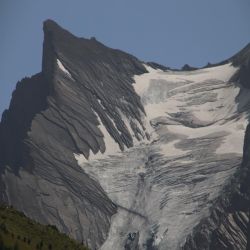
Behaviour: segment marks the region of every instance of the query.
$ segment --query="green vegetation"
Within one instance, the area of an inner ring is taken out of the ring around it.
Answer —
[[[59,232],[55,226],[45,226],[38,223],[26,217],[23,213],[19,212],[14,209],[10,207],[4,206],[0,206],[0,250],[87,250],[87,248],[82,245],[71,239],[66,235]]]

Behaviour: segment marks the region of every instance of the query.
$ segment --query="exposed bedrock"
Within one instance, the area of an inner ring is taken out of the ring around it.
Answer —
[[[237,82],[246,88],[250,88],[250,44],[249,44],[245,47],[238,53],[230,59],[232,61],[233,65],[238,66],[239,68],[238,72],[232,77],[232,80]]]
[[[44,34],[43,67],[42,72],[30,78],[26,78],[19,82],[13,94],[9,109],[4,112],[2,119],[0,132],[1,194],[1,201],[12,205],[34,219],[42,223],[55,225],[62,231],[85,243],[94,249],[101,245],[106,238],[109,230],[111,216],[116,212],[116,207],[106,194],[98,182],[88,177],[82,169],[77,164],[74,154],[83,154],[87,159],[90,153],[105,152],[106,148],[102,132],[98,126],[102,123],[122,150],[133,146],[132,136],[125,125],[121,117],[123,115],[139,122],[133,126],[135,133],[145,136],[143,125],[141,119],[144,110],[139,97],[133,90],[132,83],[132,75],[146,73],[146,70],[136,58],[118,50],[110,49],[93,39],[77,38],[61,28],[51,20],[44,22]]]

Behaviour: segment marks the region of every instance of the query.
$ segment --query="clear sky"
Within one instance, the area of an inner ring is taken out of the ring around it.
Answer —
[[[250,0],[245,0],[0,0],[0,114],[9,104],[11,93],[14,89],[17,82],[26,76],[30,76],[41,70],[42,43],[43,39],[42,22],[48,18],[56,21],[62,26],[78,36],[89,38],[94,35],[98,40],[111,47],[120,49],[130,53],[145,61],[154,61],[164,65],[179,68],[186,63],[195,66],[202,66],[209,62],[218,62],[231,56],[250,42]]]

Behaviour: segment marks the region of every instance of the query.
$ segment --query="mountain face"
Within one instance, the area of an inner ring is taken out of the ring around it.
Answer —
[[[91,249],[116,250],[214,249],[246,249],[250,241],[249,204],[250,192],[249,188],[250,174],[250,128],[248,124],[250,104],[250,45],[231,58],[221,63],[200,69],[195,69],[187,65],[178,71],[153,63],[145,63],[130,55],[118,50],[110,49],[94,39],[77,38],[49,19],[44,24],[44,38],[42,72],[18,82],[9,107],[3,114],[0,126],[0,172],[1,176],[0,201],[13,206],[40,223],[56,225],[59,230],[88,245]]]

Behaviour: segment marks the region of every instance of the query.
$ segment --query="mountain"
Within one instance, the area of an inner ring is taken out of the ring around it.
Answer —
[[[76,37],[51,20],[44,22],[44,37],[42,71],[30,78],[25,78],[17,84],[9,108],[3,114],[0,126],[0,172],[1,176],[0,202],[11,205],[39,223],[55,225],[60,231],[69,235],[92,249],[111,250],[129,250],[144,249],[150,250],[181,249],[246,249],[250,239],[249,206],[249,166],[250,128],[248,124],[250,104],[250,49],[249,45],[233,57],[220,63],[197,69],[187,65],[181,70],[173,70],[153,62],[145,63],[126,53],[106,47],[94,38],[88,39]]]

